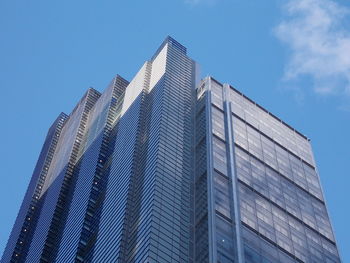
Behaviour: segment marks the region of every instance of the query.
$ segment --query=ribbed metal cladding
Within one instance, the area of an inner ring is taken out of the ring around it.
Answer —
[[[104,199],[99,222],[100,226],[97,235],[97,239],[94,245],[93,253],[88,254],[90,262],[116,261],[120,260],[123,255],[121,246],[122,238],[125,234],[125,208],[127,203],[129,184],[132,173],[133,158],[137,141],[138,128],[140,120],[139,114],[140,114],[142,98],[147,82],[143,81],[143,87],[140,94],[125,113],[119,119],[116,127],[116,135],[109,166],[109,172]],[[146,71],[149,71],[149,65],[146,65]]]
[[[129,82],[118,75],[114,80],[112,85],[113,85],[112,93],[107,116],[106,115],[105,125],[102,136],[102,142],[100,148],[94,176],[92,182],[90,195],[84,219],[83,226],[80,236],[79,244],[75,259],[76,262],[90,262],[89,255],[93,254],[94,247],[98,233],[101,209],[104,198],[104,195],[109,173],[109,168],[110,164],[109,160],[111,157],[114,144],[113,134],[113,130],[115,126],[116,120],[119,116],[118,105],[123,99],[123,95]],[[88,226],[88,228],[84,228],[84,226]],[[87,232],[86,229],[90,229]]]
[[[144,88],[119,121],[116,141],[107,188],[94,255],[92,261],[100,261],[141,262],[148,261],[152,262],[191,261],[193,257],[192,228],[192,205],[191,196],[192,182],[192,111],[194,103],[193,62],[186,55],[183,50],[175,40],[168,38],[147,65],[143,81]],[[152,79],[160,75],[155,83],[151,87]],[[124,146],[127,141],[129,146]]]
[[[58,250],[56,262],[73,262],[74,260],[78,262],[85,261],[89,252],[93,247],[98,228],[99,210],[99,206],[102,202],[107,172],[106,167],[110,153],[109,149],[112,137],[111,134],[117,115],[117,102],[122,99],[122,95],[128,82],[121,77],[117,75],[103,94],[99,98],[90,110],[89,116],[85,125],[86,132],[82,140],[78,156],[80,159],[76,165],[80,169],[76,169],[74,183],[75,187],[71,194],[69,207],[67,208],[69,212],[62,231],[62,238]]]
[[[71,186],[70,182],[74,171],[74,167],[81,138],[84,132],[84,128],[82,122],[86,121],[86,114],[100,94],[92,89],[89,89],[67,120],[65,125],[62,130],[60,138],[53,158],[51,167],[48,171],[48,178],[43,187],[45,198],[42,206],[42,210],[38,220],[38,225],[32,239],[27,257],[25,262],[51,262],[55,256],[55,250],[58,246],[62,228],[61,224],[64,222],[67,204],[68,204],[68,193]]]
[[[40,262],[52,262],[55,260],[58,246],[59,245],[66,216],[67,216],[71,192],[75,189],[71,186],[74,186],[73,182],[73,178],[77,172],[77,170],[80,168],[75,166],[78,160],[78,153],[81,146],[81,142],[86,131],[86,126],[88,117],[91,109],[96,102],[100,95],[100,93],[90,88],[87,93],[85,102],[84,103],[84,107],[80,118],[80,122],[71,153],[69,160],[67,164],[67,167],[58,197],[58,201],[55,208],[52,219],[41,255]]]
[[[2,258],[2,262],[23,262],[26,257],[31,239],[36,227],[38,216],[41,210],[41,205],[43,201],[42,193],[42,189],[46,179],[48,170],[50,166],[57,144],[61,131],[68,117],[65,113],[61,113],[52,125],[48,132],[31,180],[22,204],[10,237],[6,247]]]

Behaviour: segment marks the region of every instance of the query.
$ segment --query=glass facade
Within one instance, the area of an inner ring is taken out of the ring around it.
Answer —
[[[186,48],[168,36],[151,59],[146,62],[130,82],[117,75],[102,94],[90,87],[69,116],[62,113],[50,128],[1,262],[161,262],[235,263],[280,262],[340,262],[335,240],[327,212],[309,140],[297,131],[233,88],[208,77],[197,83],[196,64],[186,53]]]
[[[211,262],[325,262],[340,262],[335,240],[325,204],[309,139],[229,85],[219,83],[214,78],[206,77],[197,88],[198,102],[205,99],[207,118],[201,117],[208,122],[205,133],[208,138],[206,148],[209,163],[206,178],[208,186],[208,214],[209,220],[207,230],[209,243],[217,241],[216,246],[206,245],[209,251]]]

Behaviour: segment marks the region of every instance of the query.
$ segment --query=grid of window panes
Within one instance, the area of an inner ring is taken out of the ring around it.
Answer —
[[[239,92],[232,88],[229,88],[229,100],[232,104],[232,109],[233,113],[262,133],[281,145],[282,145],[292,153],[298,156],[313,166],[315,165],[314,163],[312,151],[309,141],[305,137],[282,121],[277,118]]]
[[[210,116],[212,131],[208,131],[212,133],[212,153],[213,155],[212,186],[214,193],[213,201],[215,213],[213,234],[216,238],[216,253],[218,262],[234,262],[237,256],[234,227],[234,217],[232,209],[233,205],[233,196],[231,182],[232,174],[229,170],[228,156],[228,145],[227,140],[229,140],[228,135],[225,131],[225,116],[224,107],[223,88],[220,84],[213,80],[210,82],[211,98],[211,103],[210,107],[211,116]]]
[[[243,239],[246,261],[251,262],[340,262],[334,238],[323,198],[318,176],[316,172],[310,144],[308,139],[244,96],[232,88],[229,88],[229,101],[231,101],[235,147],[235,157],[236,171],[239,183],[239,190],[241,217],[243,228]]]
[[[207,170],[207,147],[206,138],[207,140],[206,131],[206,97],[202,90],[198,90],[198,97],[196,105],[195,128],[195,204],[195,216],[194,221],[195,231],[194,236],[195,234],[195,254],[194,258],[195,262],[209,262],[209,252],[208,245],[209,247],[208,232],[208,193],[207,189],[208,185]]]

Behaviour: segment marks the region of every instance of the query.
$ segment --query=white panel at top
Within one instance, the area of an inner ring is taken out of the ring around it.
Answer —
[[[139,71],[133,79],[129,84],[126,89],[121,114],[122,115],[127,111],[130,106],[141,92],[145,86],[146,74],[148,62],[146,62]]]
[[[152,69],[150,82],[150,86],[149,90],[150,92],[164,74],[165,73],[166,65],[167,54],[168,44],[166,44],[153,61],[152,64]]]

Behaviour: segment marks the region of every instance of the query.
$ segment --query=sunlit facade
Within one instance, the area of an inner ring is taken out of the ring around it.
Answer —
[[[151,59],[145,63],[130,82],[117,75],[103,93],[90,88],[69,116],[61,113],[49,130],[35,170],[9,239],[1,262],[150,262],[246,263],[253,262],[340,262],[334,236],[329,220],[309,140],[304,136],[229,85],[222,84],[210,77],[198,81],[196,64],[186,53],[186,48],[168,36]]]

